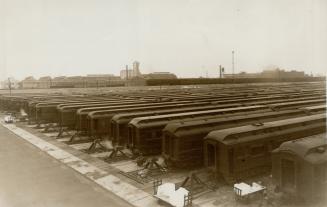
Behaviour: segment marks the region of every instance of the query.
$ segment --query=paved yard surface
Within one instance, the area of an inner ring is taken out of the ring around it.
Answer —
[[[68,167],[51,157],[34,146],[18,137],[2,126],[0,125],[0,206],[4,207],[89,207],[93,206],[100,207],[109,207],[131,206],[131,205],[101,187],[72,169]]]

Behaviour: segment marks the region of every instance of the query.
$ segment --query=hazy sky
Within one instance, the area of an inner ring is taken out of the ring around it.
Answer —
[[[321,0],[134,0],[0,0],[0,77],[13,76],[20,79],[30,75],[37,77],[48,75],[54,76],[63,75],[80,75],[100,73],[112,73],[118,75],[120,70],[127,64],[131,65],[134,60],[141,62],[141,72],[146,73],[157,71],[167,71],[176,73],[180,77],[192,77],[205,76],[214,77],[218,76],[218,64],[225,66],[226,72],[231,74],[231,51],[235,49],[236,72],[242,71],[253,72],[259,71],[270,65],[276,65],[282,68],[302,70],[316,74],[325,72],[327,63],[327,0]]]

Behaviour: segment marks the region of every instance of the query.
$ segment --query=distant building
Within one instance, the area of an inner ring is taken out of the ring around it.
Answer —
[[[21,81],[21,87],[25,89],[29,89],[38,88],[38,81],[32,76],[30,76]]]
[[[51,86],[52,80],[50,76],[46,76],[44,77],[40,77],[38,81],[37,80],[38,84],[38,88],[50,88]]]
[[[120,73],[120,78],[123,80],[131,79],[133,76],[133,70],[129,69],[125,70],[121,70]]]
[[[306,76],[304,72],[302,71],[294,71],[296,70],[288,71],[282,70],[278,68],[271,70],[265,70],[261,73],[261,77],[264,78],[301,78]]]
[[[302,78],[308,76],[302,71],[294,71],[296,70],[288,71],[282,70],[278,68],[274,69],[265,70],[260,73],[249,73],[243,72],[236,74],[224,74],[224,78],[270,78],[274,79],[283,78]]]
[[[227,78],[256,78],[260,77],[260,73],[251,73],[241,72],[237,74],[224,74],[224,76],[222,77]]]
[[[149,79],[177,79],[177,76],[175,74],[168,72],[156,72],[152,73],[143,75],[144,78]]]
[[[127,80],[132,79],[136,77],[141,77],[142,75],[139,68],[140,64],[138,61],[134,61],[133,63],[133,67],[132,69],[128,69],[128,65],[127,64],[125,70],[121,70],[120,73],[120,78],[123,80]]]
[[[110,78],[115,76],[112,74],[89,74],[85,77],[101,78]]]

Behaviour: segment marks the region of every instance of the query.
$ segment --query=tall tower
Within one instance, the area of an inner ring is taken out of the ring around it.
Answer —
[[[140,63],[138,61],[134,61],[133,64],[133,76],[136,77],[141,75],[140,70],[139,72],[139,67]]]

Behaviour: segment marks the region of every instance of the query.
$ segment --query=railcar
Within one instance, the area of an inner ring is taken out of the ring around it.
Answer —
[[[262,109],[268,109],[268,106],[248,106],[246,107],[237,107],[223,108],[210,110],[187,112],[183,113],[171,114],[160,115],[156,116],[142,117],[132,119],[128,125],[128,137],[127,144],[131,149],[136,150],[140,152],[145,155],[156,154],[161,154],[162,130],[169,122],[191,120],[197,118],[208,118],[219,115],[225,114],[229,114],[241,112],[248,112],[257,110]]]
[[[272,174],[273,182],[277,189],[282,192],[293,197],[296,197],[308,202],[316,200],[326,199],[327,185],[327,142],[326,133],[316,135],[282,143],[278,148],[273,151],[272,156]]]
[[[76,115],[76,125],[75,129],[78,131],[85,132],[87,131],[87,116],[92,112],[96,112],[100,111],[107,114],[112,112],[112,108],[118,110],[124,108],[128,108],[136,110],[138,109],[142,110],[143,109],[149,109],[149,110],[157,108],[162,108],[181,107],[185,107],[191,105],[200,105],[204,103],[204,102],[199,103],[195,103],[190,101],[171,101],[167,102],[165,101],[163,102],[152,102],[141,104],[132,105],[128,105],[124,106],[123,104],[120,108],[110,106],[102,107],[96,107],[82,108],[77,110]],[[105,128],[104,131],[106,130]]]
[[[204,139],[204,163],[205,167],[213,171],[216,176],[220,176],[225,179],[228,183],[235,183],[247,178],[271,171],[271,152],[278,147],[283,142],[326,132],[326,114],[316,114],[307,116],[262,123],[230,128],[221,130],[211,131]]]
[[[140,101],[137,100],[133,101],[117,101],[101,102],[89,104],[86,103],[82,104],[78,104],[76,105],[72,104],[64,105],[60,104],[57,106],[58,116],[58,122],[59,126],[64,127],[73,128],[75,127],[76,119],[76,114],[77,110],[82,108],[97,107],[104,107],[108,106],[115,107],[113,106],[119,107],[124,105],[133,107],[134,106],[142,104],[150,103],[152,102],[144,101]]]
[[[111,121],[112,117],[120,113],[136,112],[149,111],[153,110],[154,109],[149,109],[149,107],[138,108],[134,108],[126,107],[127,108],[116,109],[109,111],[111,110],[106,110],[105,115],[101,114],[102,115],[97,115],[98,113],[97,111],[89,113],[88,116],[89,119],[87,129],[89,136],[93,137],[97,137],[111,134]],[[194,111],[194,110],[199,111],[206,109],[206,108],[215,109],[227,108],[231,107],[242,106],[239,104],[231,104],[225,105],[210,103],[201,102],[199,103],[195,103],[191,105],[194,105],[187,108],[185,108],[185,110],[189,110]],[[179,108],[179,106],[170,106],[170,108]],[[162,108],[166,108],[168,107],[164,107]]]
[[[292,110],[274,111],[263,112],[261,111],[255,111],[241,115],[237,114],[225,116],[218,116],[212,119],[202,120],[197,120],[185,122],[178,122],[165,125],[167,126],[163,129],[162,148],[162,154],[166,161],[175,167],[197,167],[203,165],[203,138],[211,131],[246,125],[290,118],[304,116],[313,113],[311,111],[300,109],[290,109]],[[313,112],[316,113],[323,113],[326,108],[321,108],[321,110]]]
[[[57,107],[60,104],[61,107],[75,105],[73,106],[82,105],[89,104],[89,105],[93,104],[104,103],[110,103],[120,101],[132,101],[134,100],[127,99],[121,100],[123,99],[116,99],[112,98],[110,99],[78,99],[68,100],[56,101],[37,103],[35,106],[35,119],[37,123],[51,123],[58,122],[58,111]]]
[[[132,113],[124,113],[118,114],[112,117],[111,124],[111,133],[112,141],[120,145],[124,145],[127,143],[128,135],[128,126],[129,122],[133,120],[135,118],[142,117],[146,117],[162,115],[171,114],[190,112],[217,109],[217,107],[208,105],[209,106],[195,107],[190,107],[177,109],[163,110],[145,111],[139,112],[139,111]],[[257,110],[262,113],[266,112],[270,112],[272,110],[268,107],[261,108],[261,107]],[[233,104],[228,107],[228,108],[233,107],[240,107],[243,105]],[[240,113],[236,113],[239,114],[248,114],[248,112],[242,112]]]
[[[110,111],[103,110],[101,111],[96,111],[92,112],[88,115],[86,123],[87,123],[87,132],[92,132],[88,134],[101,134],[105,135],[104,134],[108,133],[108,132],[107,128],[111,128],[110,124],[112,116]],[[238,104],[250,105],[254,105],[269,104],[291,101],[290,97],[284,95],[284,96],[278,95],[280,96],[270,96],[266,97],[266,96],[261,97],[251,98],[244,99],[244,98],[228,100],[224,100],[214,101],[215,100],[213,99],[209,99],[214,102],[211,104],[223,104],[223,106],[231,105],[228,107],[232,107],[241,106]],[[310,98],[296,98],[292,97],[295,98],[291,100],[304,100],[305,100]],[[211,110],[208,108],[199,109],[202,111],[205,110]],[[312,97],[309,99],[314,99],[317,97]],[[215,107],[210,108],[213,109],[213,108],[217,109],[216,105]],[[203,100],[199,100],[200,103]],[[232,105],[232,104],[236,104],[237,105]],[[190,111],[194,111],[192,110],[187,110]]]
[[[101,110],[97,111],[94,111],[89,113],[86,121],[89,134],[93,135],[96,134],[100,135],[104,135],[108,133],[108,128],[110,128],[110,124],[112,115],[112,111],[110,110]],[[281,99],[285,99],[285,96],[272,96],[274,97],[269,96],[265,96],[263,97],[249,98],[245,99],[245,98],[223,100],[220,98],[207,99],[205,100],[199,99],[195,101],[194,106],[203,104],[206,107],[202,109],[204,110],[215,109],[223,107],[233,107],[240,106],[240,103],[244,102],[248,102],[260,100],[270,100],[274,102],[277,100]],[[212,106],[206,106],[206,105],[210,100]],[[221,106],[217,105],[221,104]]]
[[[78,121],[80,126],[76,127],[80,129],[86,128],[84,127],[86,122],[87,131],[94,131],[95,133],[92,132],[91,134],[104,134],[108,133],[108,128],[111,121],[112,113],[111,109],[99,108],[88,109],[84,109],[79,109],[77,112]],[[235,104],[230,106],[234,107],[238,106],[240,102],[244,102],[258,100],[268,100],[273,99],[284,98],[284,96],[275,96],[273,97],[248,98],[246,99],[242,98],[236,99],[232,99],[212,98],[203,100],[201,99],[193,100],[194,103],[190,104],[190,106],[213,104],[216,105],[221,104],[225,105],[234,103]],[[186,103],[186,101],[179,100],[179,103]],[[211,108],[218,108],[216,106]],[[165,102],[168,103],[173,103],[171,102]]]
[[[297,108],[305,106],[309,106],[311,105],[315,106],[319,104],[326,104],[326,96],[322,96],[322,97],[317,99],[313,98],[308,100],[309,99],[304,99],[301,101],[296,101],[289,103],[290,102],[282,103],[272,104],[270,105],[273,110],[277,110],[293,108]]]
[[[169,121],[175,121],[175,122],[179,120],[184,121],[184,115],[187,119],[191,119],[188,114],[172,114],[170,115],[154,116],[137,118],[132,120],[129,125],[129,131],[128,138],[127,142],[128,146],[132,146],[132,148],[140,150],[143,153],[147,153],[147,148],[154,153],[160,153],[161,149],[161,138],[162,133],[161,131]],[[298,106],[303,106],[304,104],[293,104],[305,100],[312,99],[310,103],[305,103],[308,105],[316,103],[316,104],[320,104],[323,99],[315,97],[305,98],[285,99],[284,98],[266,101],[250,102],[243,103],[244,106],[259,105],[265,105],[270,107],[271,104],[275,104],[284,102],[289,103],[293,105],[293,107]],[[205,114],[206,117],[210,116],[212,117],[218,115],[214,113],[212,114]],[[202,115],[192,115],[200,119]],[[195,112],[188,112],[191,113],[197,113]],[[148,153],[153,154],[151,152]]]

